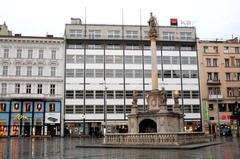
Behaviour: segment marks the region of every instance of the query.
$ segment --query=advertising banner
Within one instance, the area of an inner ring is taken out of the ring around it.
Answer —
[[[60,113],[46,113],[45,116],[45,123],[49,124],[48,123],[50,124],[55,123],[57,124],[58,123],[59,125],[60,121]]]

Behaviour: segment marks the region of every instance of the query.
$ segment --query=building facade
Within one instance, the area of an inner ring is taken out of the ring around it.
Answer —
[[[15,34],[15,36],[0,36],[0,82],[1,80],[0,89],[0,136],[23,136],[46,135],[61,135],[60,129],[63,136],[63,127],[61,127],[63,116],[62,109],[63,105],[64,91],[64,39],[49,35],[45,37],[26,36],[22,36],[19,34]]]
[[[147,110],[146,96],[148,91],[151,90],[151,57],[150,42],[148,32],[148,26],[132,25],[111,25],[89,24],[82,24],[81,19],[71,19],[71,23],[65,25],[66,60],[65,103],[65,126],[72,135],[78,135],[82,133],[91,135],[98,134],[106,125],[108,132],[127,132],[127,116],[131,110],[133,90],[138,91],[138,109],[143,112]],[[201,123],[200,93],[198,66],[198,58],[196,42],[196,31],[194,27],[158,26],[158,32],[157,47],[159,88],[163,87],[167,90],[168,96],[168,110],[172,112],[173,100],[173,91],[178,90],[182,92],[180,103],[185,114],[185,123],[186,129],[190,131],[195,129],[197,124]]]
[[[208,41],[200,40],[198,43],[198,49],[200,58],[201,82],[202,94],[204,118],[205,118],[205,131],[216,131],[219,125],[232,125],[232,129],[237,124],[230,121],[230,116],[235,108],[240,105],[240,50],[240,44],[238,39],[233,39],[226,41]]]

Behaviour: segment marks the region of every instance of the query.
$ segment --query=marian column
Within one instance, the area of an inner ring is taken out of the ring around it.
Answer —
[[[149,36],[151,43],[151,56],[152,70],[152,74],[151,72],[152,78],[152,90],[158,90],[158,77],[157,60],[156,47],[157,31],[156,29],[157,25],[157,21],[156,19],[152,14],[151,12],[151,16],[148,22],[149,24],[150,29],[149,30]]]

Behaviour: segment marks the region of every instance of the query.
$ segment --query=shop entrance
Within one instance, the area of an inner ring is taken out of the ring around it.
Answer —
[[[60,135],[60,125],[48,125],[47,128],[47,135],[56,136]]]
[[[42,132],[41,134],[42,130],[42,126],[35,126],[35,135],[42,135]]]
[[[24,126],[24,136],[30,136],[30,123],[25,123]]]

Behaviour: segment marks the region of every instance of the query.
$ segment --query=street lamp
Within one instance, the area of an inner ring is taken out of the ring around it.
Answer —
[[[85,113],[81,115],[83,116],[81,116],[83,120],[83,135],[85,135],[85,114]]]
[[[220,119],[219,110],[218,97],[219,92],[218,91],[216,96],[217,100],[217,115],[218,121],[218,125],[219,137],[220,135]]]
[[[106,82],[104,79],[104,124],[103,133],[104,137],[106,134],[107,120],[107,100],[106,102],[107,95],[107,91]]]

